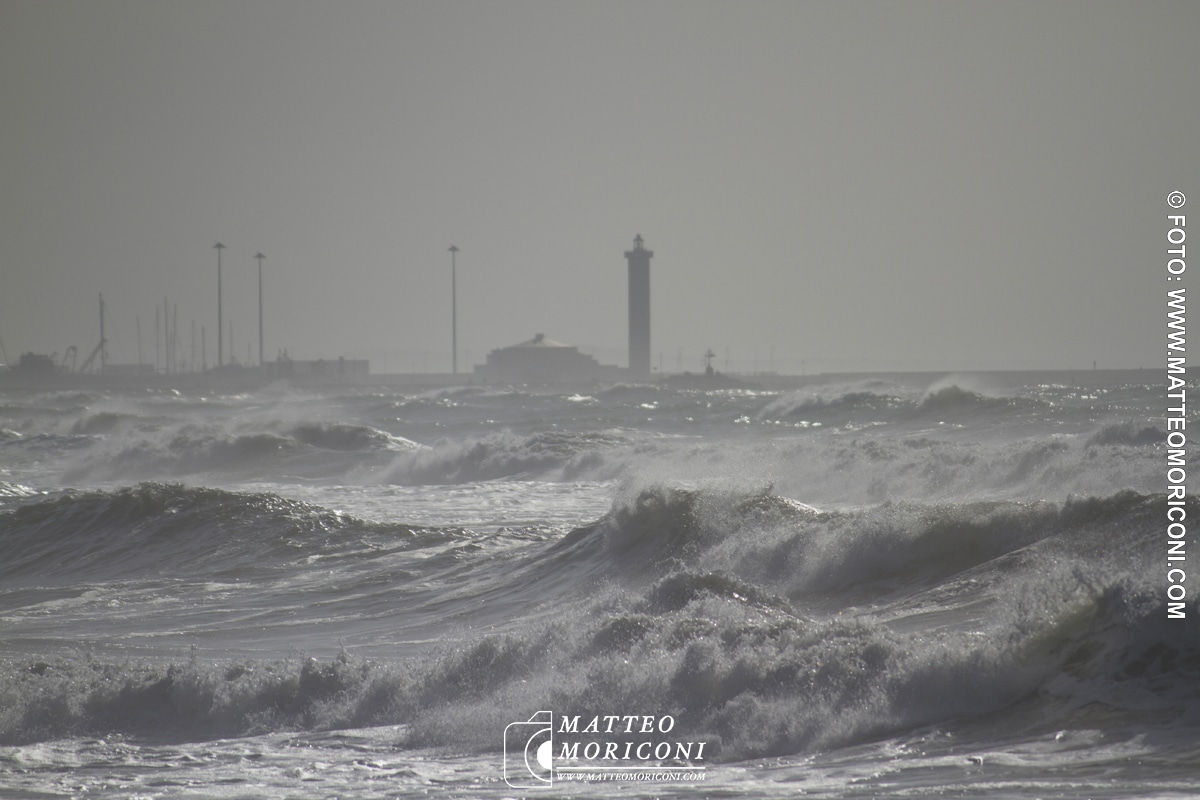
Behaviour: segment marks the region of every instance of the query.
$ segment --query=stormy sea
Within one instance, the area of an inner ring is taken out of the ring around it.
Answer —
[[[626,385],[550,388],[463,387],[433,391],[358,387],[312,390],[275,386],[249,393],[156,390],[0,392],[0,798],[711,797],[1187,797],[1200,785],[1200,574],[1188,580],[1184,619],[1168,618],[1165,378],[1149,371],[822,378],[784,388]],[[1186,520],[1200,519],[1200,504],[1184,504]]]

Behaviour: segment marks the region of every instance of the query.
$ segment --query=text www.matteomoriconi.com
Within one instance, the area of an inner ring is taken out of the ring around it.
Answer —
[[[1186,270],[1186,217],[1181,214],[1168,214],[1167,251],[1167,407],[1166,411],[1167,435],[1167,614],[1172,620],[1186,618],[1186,461],[1186,288],[1180,285]],[[1185,202],[1184,194],[1176,191],[1168,194],[1167,203],[1173,209],[1181,209]]]

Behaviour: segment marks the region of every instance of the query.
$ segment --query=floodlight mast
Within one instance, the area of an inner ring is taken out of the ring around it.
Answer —
[[[258,263],[259,312],[259,366],[263,368],[264,362],[263,309],[263,261],[266,257],[261,251],[254,256]]]
[[[223,366],[223,317],[222,294],[222,262],[221,258],[223,249],[227,247],[218,241],[214,246],[218,254],[218,353],[217,367]]]
[[[448,251],[452,254],[452,373],[457,375],[457,326],[456,303],[456,255],[459,250],[453,243]]]

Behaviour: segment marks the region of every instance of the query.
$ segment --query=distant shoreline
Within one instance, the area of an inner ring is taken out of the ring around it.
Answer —
[[[281,378],[275,375],[264,375],[255,368],[236,371],[140,375],[66,374],[46,376],[28,376],[0,370],[0,390],[37,391],[104,390],[256,391],[272,387],[309,389],[369,387],[409,387],[423,389],[524,385],[552,388],[589,387],[624,384],[659,385],[671,378],[690,375],[698,380],[684,388],[703,389],[703,375],[692,373],[674,373],[645,380],[631,376],[623,380],[526,384],[480,383],[472,373],[384,373],[342,377],[336,375]],[[807,375],[761,374],[732,374],[728,376],[747,383],[745,388],[773,391],[802,388],[806,386],[869,380],[881,380],[914,387],[927,386],[937,381],[977,379],[999,381],[1005,384],[1065,383],[1085,387],[1101,387],[1160,381],[1166,367],[1083,370],[958,370],[934,371],[827,372]],[[731,387],[714,384],[713,389],[727,389]]]

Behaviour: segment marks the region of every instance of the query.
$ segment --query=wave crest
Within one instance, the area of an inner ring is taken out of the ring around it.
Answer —
[[[287,429],[288,436],[303,444],[323,449],[342,451],[386,450],[403,451],[422,447],[410,440],[390,434],[369,426],[340,423],[305,423]]]
[[[453,484],[502,479],[548,477],[577,478],[584,475],[606,478],[606,454],[623,449],[632,443],[627,437],[617,432],[584,432],[545,431],[522,436],[507,431],[461,441],[444,441],[424,450],[400,455],[383,474],[382,481],[407,485],[430,484]]]
[[[58,498],[29,503],[0,513],[0,545],[8,555],[0,565],[0,575],[10,581],[112,579],[132,576],[195,571],[200,564],[206,574],[253,571],[288,561],[355,551],[366,534],[420,540],[420,530],[401,525],[376,524],[269,493],[243,493],[162,483],[145,483],[110,492],[69,493]]]
[[[1087,438],[1086,447],[1092,447],[1114,445],[1136,447],[1154,445],[1166,440],[1166,433],[1155,426],[1143,426],[1128,420],[1123,422],[1106,425]]]
[[[198,739],[298,728],[405,724],[404,746],[498,751],[504,726],[540,707],[583,717],[619,713],[674,716],[685,741],[707,741],[713,761],[782,756],[859,743],[945,721],[987,717],[989,724],[1059,729],[1086,722],[1096,703],[1140,725],[1148,709],[1167,722],[1200,712],[1200,636],[1193,604],[1187,623],[1170,623],[1143,572],[1129,570],[1162,517],[1161,499],[1126,493],[1056,506],[1007,504],[946,509],[899,509],[874,521],[863,513],[821,514],[779,502],[768,493],[721,498],[698,490],[661,490],[640,495],[623,516],[615,508],[609,524],[633,521],[649,539],[624,550],[626,568],[642,560],[641,545],[695,548],[691,567],[663,561],[657,574],[641,582],[614,573],[577,596],[548,598],[555,613],[497,635],[451,644],[415,661],[377,664],[342,655],[329,662],[190,664],[162,667],[67,661],[22,663],[0,687],[0,742],[19,743],[60,736],[116,732]],[[807,536],[806,552],[849,580],[904,596],[896,601],[878,598],[870,615],[839,606],[835,612],[808,616],[772,588],[794,582],[785,563],[773,580],[760,580],[745,557],[755,551],[772,565],[773,531]],[[547,570],[573,573],[584,550],[604,556],[609,529],[593,525],[542,551]],[[812,534],[820,526],[833,526],[830,541],[843,541],[861,527],[860,542],[897,543],[875,563],[897,565],[855,572],[861,550],[831,561]],[[958,570],[955,579],[920,583],[930,571]],[[925,520],[910,532],[883,522]],[[1070,559],[1087,542],[1091,555]],[[898,557],[906,547],[915,551],[906,563]]]

